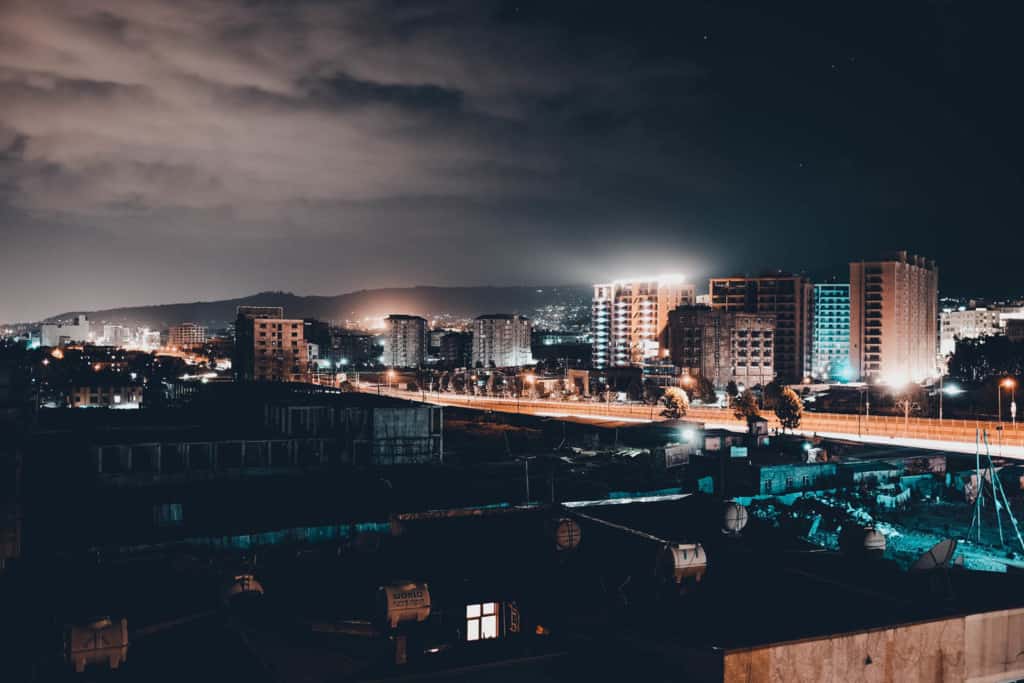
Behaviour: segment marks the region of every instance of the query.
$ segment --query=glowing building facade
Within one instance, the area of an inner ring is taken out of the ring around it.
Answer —
[[[851,372],[855,377],[898,385],[911,381],[918,381],[934,376],[937,370],[938,270],[933,261],[901,251],[886,260],[868,262],[850,262],[851,308],[850,322]]]
[[[530,320],[524,316],[509,314],[492,314],[477,317],[473,323],[472,352],[472,362],[473,366],[492,367],[518,367],[533,363],[531,348],[532,328]]]
[[[681,305],[693,305],[696,300],[694,286],[683,282],[681,276],[661,276],[656,278],[624,280],[595,285],[592,306],[592,363],[595,368],[638,366],[647,361],[662,359],[669,356],[668,333],[668,313]]]
[[[168,331],[168,346],[173,348],[182,349],[189,349],[201,346],[206,342],[207,334],[206,327],[190,322],[186,322],[181,324],[170,327]]]
[[[427,334],[427,321],[422,317],[410,315],[390,315],[386,320],[387,332],[383,359],[385,364],[391,367],[406,368],[417,368],[423,366],[426,355],[428,339]]]
[[[820,380],[851,380],[850,359],[850,287],[848,283],[814,284],[813,297],[812,344],[811,360],[812,378]]]

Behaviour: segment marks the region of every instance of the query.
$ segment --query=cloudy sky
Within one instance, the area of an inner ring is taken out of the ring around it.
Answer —
[[[325,0],[278,2],[211,0],[0,0],[0,320],[32,319],[64,310],[220,298],[271,289],[330,294],[367,287],[425,284],[580,284],[648,270],[710,275],[778,268],[822,273],[884,250],[907,247],[940,260],[942,289],[950,293],[1024,293],[1020,274],[1022,171],[1019,16],[993,15],[979,3],[948,1],[892,3],[765,3],[761,2],[655,3]]]

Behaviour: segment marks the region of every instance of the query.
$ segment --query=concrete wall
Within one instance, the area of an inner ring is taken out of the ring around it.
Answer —
[[[900,626],[892,628],[857,632],[750,649],[728,651],[724,657],[724,680],[754,683],[784,681],[815,681],[841,683],[849,681],[890,681],[904,683],[950,681],[1006,681],[1024,678],[1024,609],[1014,609]]]

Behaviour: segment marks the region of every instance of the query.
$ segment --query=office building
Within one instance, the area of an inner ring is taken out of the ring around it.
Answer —
[[[718,388],[723,388],[731,381],[748,386],[766,385],[774,379],[775,315],[771,314],[736,312],[702,306],[682,306],[669,313],[669,338],[672,363],[688,374],[707,378]]]
[[[939,354],[944,357],[955,352],[956,339],[975,339],[1003,334],[1006,330],[1007,320],[1019,317],[1024,309],[1017,307],[976,307],[941,311],[940,317],[940,337]]]
[[[191,322],[186,322],[181,324],[169,327],[167,346],[176,349],[191,349],[199,347],[206,343],[207,332],[205,327]]]
[[[668,313],[676,307],[695,303],[695,290],[693,285],[685,284],[680,276],[662,276],[653,279],[621,280],[606,284],[595,284],[592,305],[592,363],[595,368],[622,367],[641,365],[648,360],[668,357],[668,340],[667,329]]]
[[[476,317],[473,322],[472,361],[473,366],[492,367],[518,367],[533,363],[531,348],[532,326],[528,318],[515,314],[493,314]]]
[[[427,348],[427,322],[423,317],[408,315],[389,315],[386,321],[386,332],[384,348],[384,364],[390,367],[407,368],[418,368],[424,364]]]
[[[771,314],[775,315],[775,345],[774,370],[783,382],[801,382],[810,371],[812,301],[813,287],[807,278],[798,275],[772,274],[755,277],[711,278],[709,286],[712,308],[732,312]]]
[[[938,269],[933,261],[901,251],[886,260],[850,262],[851,306],[851,371],[860,379],[881,381],[897,385],[934,376],[937,370],[937,311]]]
[[[282,307],[238,307],[235,329],[235,356],[233,367],[237,381],[308,382],[309,373],[307,345],[304,338],[304,321],[300,319],[284,319]]]
[[[86,315],[76,316],[68,322],[54,323],[45,323],[40,326],[40,345],[47,347],[57,347],[66,343],[85,342],[89,340],[90,334],[90,326]]]
[[[834,381],[851,379],[849,355],[850,351],[850,287],[848,283],[824,283],[814,285],[813,298],[811,369],[811,376],[818,380]]]

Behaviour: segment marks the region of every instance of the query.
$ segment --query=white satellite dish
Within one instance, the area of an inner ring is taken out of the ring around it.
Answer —
[[[911,567],[910,571],[926,571],[939,568],[947,568],[953,565],[953,559],[958,543],[956,539],[945,539],[934,546],[920,557]]]

